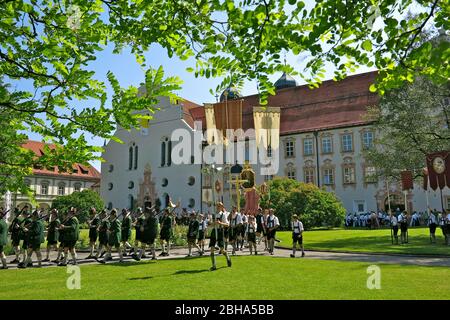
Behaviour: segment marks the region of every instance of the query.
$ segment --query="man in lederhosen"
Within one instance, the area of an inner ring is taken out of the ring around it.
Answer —
[[[238,236],[240,232],[240,229],[242,225],[242,221],[240,213],[238,212],[236,207],[232,207],[232,211],[230,215],[228,217],[229,229],[228,227],[229,233],[229,241],[232,246],[232,254],[234,255],[236,254],[236,250],[238,250],[237,245]]]
[[[131,245],[128,241],[130,240],[132,232],[132,224],[131,211],[123,208],[122,213],[122,217],[121,236],[123,255],[126,256],[127,254],[127,249],[132,249]]]
[[[99,241],[99,245],[97,253],[95,257],[96,261],[99,258],[103,257],[103,256],[107,250],[109,242],[108,231],[110,227],[110,223],[109,218],[105,209],[104,208],[100,214],[100,221],[98,229]]]
[[[116,209],[112,209],[110,213],[110,222],[108,232],[108,247],[107,252],[104,259],[98,262],[102,263],[106,263],[106,261],[112,260],[112,248],[115,248],[119,255],[119,262],[123,262],[123,258],[122,251],[120,247],[121,241],[121,223],[118,217]]]
[[[389,212],[390,218],[390,222],[393,234],[393,236],[395,240],[395,244],[399,245],[398,244],[398,221],[395,215],[392,211]]]
[[[251,256],[254,248],[255,254],[256,255],[257,255],[256,236],[257,228],[257,224],[255,220],[255,216],[249,215],[249,220],[246,227],[246,232],[245,232],[249,248],[250,254]]]
[[[213,213],[211,224],[212,228],[210,236],[210,240],[209,244],[210,252],[212,263],[211,271],[216,270],[215,245],[218,244],[219,248],[219,253],[223,254],[226,258],[228,267],[231,267],[232,265],[231,259],[228,254],[224,247],[225,247],[224,242],[224,227],[229,225],[228,224],[225,212],[226,212],[223,204],[220,201],[217,205],[217,213]]]
[[[188,253],[187,257],[191,257],[192,256],[191,252],[193,247],[194,245],[197,249],[200,255],[201,255],[201,251],[200,247],[196,243],[199,231],[199,227],[200,223],[199,222],[196,218],[196,214],[194,210],[193,212],[190,213],[190,218],[188,226],[187,238],[188,244]]]
[[[201,250],[200,255],[203,255],[204,253],[205,237],[207,230],[207,219],[203,214],[199,214],[198,218],[199,222],[198,242],[197,243]]]
[[[256,216],[256,222],[257,228],[256,232],[257,242],[258,245],[261,241],[262,236],[264,229],[264,225],[263,227],[264,221],[264,217],[263,213],[262,208],[258,207],[258,212]]]
[[[11,231],[11,237],[12,245],[15,255],[15,259],[10,263],[19,263],[20,248],[21,234],[21,225],[23,221],[23,212],[21,211],[17,208],[15,208],[14,212],[15,216],[9,228],[10,233]]]
[[[160,255],[161,256],[169,256],[170,254],[170,241],[173,235],[173,219],[171,215],[170,214],[169,209],[165,209],[163,215],[161,223],[160,238],[160,243],[162,247],[162,251]]]
[[[58,244],[57,246],[59,235],[59,231],[60,221],[58,217],[58,213],[57,209],[52,209],[49,218],[49,222],[47,230],[47,241],[46,258],[42,262],[46,262],[50,261],[50,251],[53,249],[58,252]]]
[[[44,232],[44,225],[42,220],[40,219],[38,210],[35,210],[32,215],[32,219],[31,223],[24,226],[26,232],[28,236],[27,256],[27,260],[19,264],[17,268],[24,268],[33,266],[32,261],[32,253],[35,252],[38,260],[38,267],[41,267],[42,257],[40,249],[41,244],[45,241]]]
[[[293,249],[292,247],[293,252],[290,256],[294,258],[295,256],[297,242],[302,252],[302,257],[304,257],[305,256],[303,242],[303,232],[304,230],[302,222],[298,219],[298,217],[295,213],[292,217],[293,219],[291,227],[292,227],[292,229]]]
[[[139,253],[141,245],[143,244],[143,231],[140,230],[144,230],[143,225],[144,227],[144,222],[146,218],[141,208],[139,206],[136,211],[135,219],[135,223],[132,224],[135,228],[135,239],[133,251],[133,254],[136,255]],[[145,257],[145,252],[144,252],[142,257]]]
[[[146,206],[145,211],[145,219],[142,223],[140,231],[141,243],[141,248],[138,254],[134,253],[132,254],[132,258],[139,261],[144,257],[146,245],[149,245],[151,249],[152,260],[157,260],[156,256],[155,247],[155,242],[158,234],[159,228],[159,222],[156,216],[156,211]]]
[[[98,250],[98,246],[96,249],[96,245],[98,238],[98,230],[100,223],[100,219],[95,208],[93,206],[90,210],[90,219],[88,223],[89,225],[89,244],[90,252],[87,258],[85,259],[91,259],[95,258],[94,251]]]
[[[22,253],[22,263],[26,262],[27,260],[28,245],[29,243],[28,235],[28,231],[25,226],[31,224],[32,220],[31,218],[31,214],[28,210],[28,206],[23,207],[23,219],[20,228],[20,240],[23,240],[22,245],[21,251]]]
[[[75,265],[77,264],[77,256],[75,248],[76,244],[79,239],[79,222],[76,216],[76,209],[72,207],[65,222],[61,224],[59,230],[63,230],[64,234],[64,257],[62,262],[58,263],[58,266],[67,266],[68,253],[70,253],[72,260],[72,264]]]
[[[274,253],[274,245],[276,233],[276,231],[279,226],[279,222],[278,218],[274,214],[274,210],[270,208],[269,212],[269,216],[267,218],[266,223],[267,233],[267,237],[269,252],[272,256]]]
[[[242,251],[244,246],[245,237],[248,223],[249,217],[250,216],[245,213],[241,213],[241,216],[242,224],[239,230],[238,237],[238,246],[237,244],[238,250]]]
[[[444,224],[444,228],[443,230],[445,237],[445,244],[449,245],[450,247],[450,213],[447,214],[445,209],[443,209],[442,215]]]
[[[407,236],[408,228],[407,212],[405,211],[404,211],[399,215],[398,220],[398,221],[400,225],[401,235],[400,234],[401,239],[401,243],[403,244],[408,242]]]
[[[432,211],[430,211],[428,219],[428,223],[430,234],[430,239],[432,243],[436,243],[435,230],[436,232],[437,222],[436,217]]]

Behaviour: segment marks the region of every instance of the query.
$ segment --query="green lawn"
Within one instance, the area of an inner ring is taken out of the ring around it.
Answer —
[[[436,231],[436,236],[437,244],[431,244],[429,238],[429,228],[409,228],[409,243],[404,245],[391,245],[390,229],[366,230],[339,229],[335,230],[306,231],[304,234],[304,245],[306,250],[323,250],[349,252],[390,253],[403,254],[431,254],[450,255],[450,246],[443,245],[444,239],[439,228]],[[277,238],[283,241],[277,246],[291,248],[292,245],[291,232],[277,232]]]
[[[162,260],[155,262],[148,262],[101,265],[81,265],[81,290],[70,290],[65,287],[68,275],[66,268],[56,267],[39,269],[11,270],[0,270],[1,278],[0,299],[201,299],[366,299],[450,299],[450,282],[441,280],[450,278],[449,268],[390,265],[381,265],[381,290],[366,289],[368,263],[330,261],[307,259],[276,258],[265,256],[241,256],[233,258],[233,268],[226,268],[224,257],[218,257],[218,271],[210,272],[210,257],[184,259]]]

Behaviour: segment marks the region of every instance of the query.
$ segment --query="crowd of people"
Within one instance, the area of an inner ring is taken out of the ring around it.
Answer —
[[[436,243],[435,233],[438,226],[441,228],[444,238],[445,244],[450,245],[450,213],[447,214],[445,209],[440,212],[435,209],[425,213],[415,211],[411,216],[405,211],[401,211],[398,207],[397,210],[388,214],[384,212],[373,212],[362,214],[347,214],[345,221],[345,227],[365,227],[369,229],[374,229],[386,226],[391,228],[391,233],[392,243],[399,244],[398,237],[398,231],[400,225],[401,236],[400,234],[401,244],[408,243],[408,227],[428,226],[430,233],[430,240],[432,243]]]
[[[371,229],[378,228],[385,226],[389,227],[391,225],[390,220],[390,216],[388,212],[382,211],[375,212],[374,210],[370,212],[360,213],[347,213],[345,220],[345,227],[359,227]],[[429,226],[429,218],[431,213],[439,219],[444,214],[442,213],[446,214],[445,210],[441,212],[435,209],[434,210],[430,210],[430,214],[426,211],[427,212],[421,212],[415,211],[410,215],[408,214],[408,227],[423,226]],[[394,216],[398,217],[402,212],[398,207],[394,212]]]
[[[169,256],[174,227],[179,220],[174,212],[178,205],[172,205],[161,211],[153,207],[139,208],[134,212],[124,208],[120,213],[115,209],[110,210],[103,209],[99,214],[95,208],[90,209],[88,224],[89,228],[89,256],[85,259],[93,259],[103,264],[113,259],[114,251],[118,257],[118,261],[122,262],[124,256],[129,256],[138,261],[145,258],[148,248],[152,260],[156,260],[156,243],[159,242],[162,250],[159,256]],[[0,256],[2,263],[2,268],[7,269],[7,264],[4,249],[8,241],[9,232],[15,259],[9,263],[17,263],[19,268],[33,267],[32,256],[35,252],[38,268],[45,262],[52,262],[64,267],[70,262],[77,265],[76,245],[80,238],[80,225],[76,208],[70,208],[67,213],[61,214],[54,208],[46,216],[37,210],[31,212],[26,205],[22,210],[15,210],[13,219],[8,227],[4,218],[6,214],[0,207]],[[264,250],[273,256],[276,237],[276,232],[280,224],[273,209],[258,209],[257,215],[249,215],[239,212],[234,206],[229,213],[219,201],[215,214],[203,214],[193,211],[189,213],[189,218],[182,220],[187,226],[188,257],[192,256],[192,249],[196,248],[199,256],[204,255],[207,237],[209,240],[209,246],[212,265],[211,270],[216,270],[216,250],[226,257],[227,265],[231,267],[231,256],[248,247],[250,255],[258,255],[258,244],[264,243]],[[298,215],[292,215],[292,229],[293,249],[291,257],[296,257],[297,243],[304,257],[303,241],[302,236],[304,229]],[[41,244],[47,242],[45,259],[42,259]],[[55,260],[50,261],[51,250],[57,251],[57,256]],[[135,231],[135,240],[131,241],[133,227]],[[227,251],[231,246],[231,255]]]

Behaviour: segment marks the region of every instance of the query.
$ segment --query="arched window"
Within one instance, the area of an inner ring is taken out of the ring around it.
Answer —
[[[132,170],[133,158],[133,148],[131,145],[129,148],[129,170]]]
[[[168,158],[167,165],[170,166],[171,166],[171,160],[172,162],[171,156],[172,146],[172,142],[170,139],[168,142]]]
[[[136,171],[138,164],[138,146],[135,146],[134,153],[135,153],[134,156],[134,168]]]
[[[134,182],[133,181],[129,181],[128,187],[129,189],[133,189],[134,187]]]
[[[165,166],[166,158],[166,145],[164,141],[161,144],[161,166]]]
[[[195,199],[191,198],[190,197],[189,202],[188,204],[189,208],[193,208],[195,205]]]
[[[165,187],[168,185],[168,179],[167,178],[163,178],[162,181],[162,186]]]
[[[195,183],[195,177],[191,176],[188,178],[188,185],[193,186]]]
[[[78,192],[81,191],[81,183],[75,183],[74,186],[74,191]]]
[[[112,190],[113,188],[113,184],[112,183],[108,183],[108,190]]]
[[[108,170],[109,172],[113,172],[114,168],[115,167],[111,164],[110,163]]]
[[[108,210],[112,210],[113,206],[113,205],[110,201],[108,204]]]

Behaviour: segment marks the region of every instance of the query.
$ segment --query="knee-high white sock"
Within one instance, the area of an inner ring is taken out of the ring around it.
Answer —
[[[151,247],[151,253],[153,258],[157,257],[156,256],[155,247],[156,247],[154,243]]]
[[[212,265],[215,269],[216,265],[216,260],[214,252],[211,252],[211,257]]]
[[[70,252],[72,259],[73,263],[75,264],[77,261],[77,255],[75,249],[72,249]]]
[[[167,254],[171,253],[170,252],[170,245],[171,247],[170,240],[167,244]]]
[[[5,254],[2,252],[0,256],[1,257],[1,261],[4,268],[8,267],[7,266],[7,263]]]
[[[36,254],[38,261],[38,265],[41,266],[42,259],[42,255],[40,250],[38,250],[37,252],[36,250]]]

